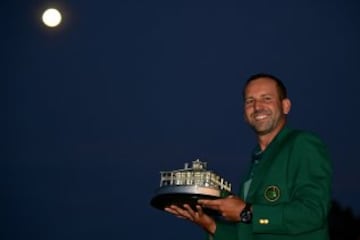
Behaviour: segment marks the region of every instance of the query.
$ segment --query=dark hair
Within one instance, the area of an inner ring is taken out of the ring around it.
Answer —
[[[287,98],[287,90],[285,86],[282,81],[278,78],[270,74],[264,73],[259,73],[254,75],[253,75],[248,78],[243,88],[243,98],[245,98],[245,90],[249,83],[260,78],[267,78],[272,80],[276,82],[277,87],[280,100]]]

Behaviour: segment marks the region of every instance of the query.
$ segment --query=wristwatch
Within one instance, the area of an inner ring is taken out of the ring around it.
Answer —
[[[240,216],[240,222],[248,224],[249,223],[251,223],[252,219],[252,213],[251,208],[252,204],[250,203],[246,203],[246,204],[243,210],[241,211]]]

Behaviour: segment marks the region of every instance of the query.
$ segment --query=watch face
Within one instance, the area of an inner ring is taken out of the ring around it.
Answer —
[[[240,217],[240,221],[244,223],[250,223],[252,219],[252,212],[250,210],[246,210],[242,212],[241,211]]]

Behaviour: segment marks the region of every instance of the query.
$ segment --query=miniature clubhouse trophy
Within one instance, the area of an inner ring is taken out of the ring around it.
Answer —
[[[226,181],[212,171],[207,169],[207,163],[198,159],[192,162],[192,166],[190,168],[186,162],[183,170],[181,169],[170,171],[161,171],[160,187],[155,191],[155,195],[151,200],[151,205],[156,208],[162,210],[166,207],[172,205],[177,205],[181,207],[185,204],[189,204],[194,210],[198,199],[216,199],[225,197],[231,194],[231,184]],[[205,208],[204,212],[210,215],[217,216],[218,212]]]

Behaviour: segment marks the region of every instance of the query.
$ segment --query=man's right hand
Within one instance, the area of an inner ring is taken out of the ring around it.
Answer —
[[[196,211],[193,210],[188,204],[184,204],[182,209],[180,206],[172,205],[164,209],[164,210],[180,218],[186,219],[195,223],[202,227],[204,230],[213,235],[215,232],[216,228],[216,224],[213,218],[208,215],[204,213],[202,207],[199,205],[196,206]]]

